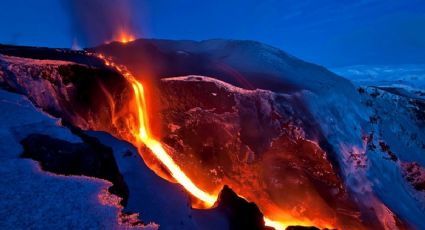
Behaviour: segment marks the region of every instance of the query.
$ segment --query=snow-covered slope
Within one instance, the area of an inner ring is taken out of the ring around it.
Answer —
[[[419,229],[425,228],[424,224],[420,220],[425,217],[425,195],[423,187],[424,182],[425,150],[425,136],[423,131],[425,126],[425,87],[425,67],[421,65],[404,65],[402,66],[355,66],[336,69],[337,73],[352,80],[357,87],[362,103],[366,108],[368,116],[368,128],[363,130],[365,136],[364,153],[371,166],[367,172],[367,176],[371,181],[376,180],[372,185],[373,190],[377,193],[390,209],[395,210],[402,216]]]
[[[120,170],[129,188],[129,196],[128,203],[124,209],[125,212],[136,213],[140,213],[140,219],[146,223],[154,222],[160,224],[160,229],[171,230],[194,230],[198,229],[213,230],[228,229],[228,218],[222,213],[212,210],[197,210],[191,208],[190,200],[188,195],[180,185],[169,182],[161,178],[148,168],[140,157],[135,148],[131,144],[118,140],[106,133],[89,131],[88,134],[95,137],[112,148]]]
[[[58,125],[59,120],[50,117],[34,107],[30,101],[20,95],[0,90],[0,199],[0,229],[61,229],[74,228],[85,229],[89,228],[116,229],[122,229],[131,227],[118,224],[118,215],[120,211],[119,198],[108,193],[107,188],[112,185],[109,181],[81,176],[64,176],[43,172],[37,162],[27,159],[19,158],[23,150],[20,141],[31,133],[38,133],[47,135],[74,143],[81,143],[81,139],[73,134],[67,129]]]
[[[347,78],[357,85],[378,86],[407,86],[411,87],[425,90],[425,65],[418,64],[414,65],[377,65],[379,66],[363,65],[335,68],[331,70],[336,73]]]

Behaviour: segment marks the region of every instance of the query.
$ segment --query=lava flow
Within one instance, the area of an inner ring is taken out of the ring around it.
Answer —
[[[169,172],[176,182],[183,186],[185,190],[202,202],[205,207],[212,207],[217,200],[218,194],[212,194],[201,189],[189,178],[167,152],[160,141],[156,140],[150,133],[147,110],[147,107],[143,85],[124,67],[120,67],[105,57],[106,56],[100,54],[96,56],[103,60],[106,65],[114,68],[119,72],[131,83],[134,93],[137,111],[137,121],[138,125],[137,129],[132,129],[131,133],[135,138],[138,146],[139,154],[143,158],[141,154],[144,151],[143,148],[145,145]],[[284,229],[291,224],[269,219],[265,215],[264,220],[266,226],[272,227],[278,230]],[[301,222],[295,221],[292,224]]]
[[[135,95],[137,104],[139,123],[139,130],[137,134],[138,140],[144,143],[161,162],[170,172],[174,179],[180,184],[189,192],[194,196],[205,203],[208,206],[212,206],[216,200],[216,196],[207,193],[198,188],[186,175],[174,161],[165,150],[159,141],[156,140],[149,135],[149,130],[147,122],[146,104],[143,87],[141,83],[134,79],[132,79],[131,82]]]

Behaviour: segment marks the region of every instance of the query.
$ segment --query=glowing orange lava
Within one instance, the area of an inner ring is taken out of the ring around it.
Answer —
[[[136,40],[136,36],[131,33],[130,33],[125,30],[120,30],[120,31],[115,33],[111,39],[105,43],[110,43],[115,41],[119,42],[123,44],[126,44],[135,40]]]
[[[122,43],[126,44],[127,43],[135,40],[135,37],[132,35],[123,33],[120,35],[118,40]]]
[[[196,185],[193,182],[183,171],[167,152],[163,145],[151,135],[149,127],[147,108],[144,89],[142,84],[134,78],[132,74],[123,67],[118,66],[103,55],[96,55],[104,61],[106,65],[114,68],[122,74],[131,84],[134,92],[135,100],[135,106],[137,109],[137,128],[131,131],[136,140],[140,156],[143,151],[143,147],[145,146],[150,149],[154,155],[167,169],[175,180],[184,187],[186,191],[198,199],[207,207],[211,207],[217,201],[218,194],[212,194],[201,189]],[[270,217],[264,217],[265,224],[278,230],[282,230],[291,225],[303,225],[306,223],[294,220],[287,223],[270,219]]]
[[[209,194],[203,191],[196,186],[187,176],[174,161],[165,150],[159,141],[152,138],[149,134],[149,130],[147,122],[146,104],[143,87],[141,83],[135,80],[130,84],[132,84],[136,99],[138,111],[139,125],[139,131],[137,135],[140,141],[144,143],[161,162],[170,172],[173,177],[180,184],[190,193],[197,198],[205,203],[209,207],[213,205],[216,200],[217,196]]]

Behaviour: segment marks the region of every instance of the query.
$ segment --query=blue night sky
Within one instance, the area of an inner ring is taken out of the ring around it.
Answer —
[[[425,63],[425,2],[421,0],[393,0],[349,1],[313,1],[265,0],[260,1],[248,0],[233,1],[229,0],[203,1],[189,0],[130,0],[132,9],[131,18],[138,26],[139,36],[149,38],[183,39],[200,40],[215,38],[248,39],[260,41],[278,47],[299,58],[329,67],[360,64],[414,64]],[[0,4],[1,10],[0,19],[2,26],[0,32],[0,43],[54,47],[71,47],[72,41],[76,36],[74,17],[66,0],[40,0],[36,1],[18,0],[2,0]]]

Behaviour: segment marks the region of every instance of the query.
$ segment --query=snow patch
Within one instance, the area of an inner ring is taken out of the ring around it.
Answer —
[[[11,56],[0,54],[0,58],[1,60],[6,62],[11,63],[18,65],[44,65],[42,66],[49,65],[55,66],[66,65],[74,65],[78,63],[68,61],[54,60],[49,60],[47,59],[43,60],[27,58]]]

